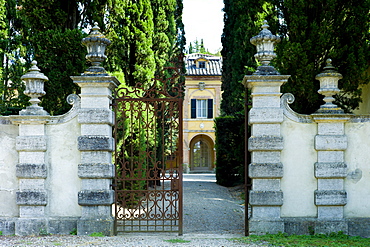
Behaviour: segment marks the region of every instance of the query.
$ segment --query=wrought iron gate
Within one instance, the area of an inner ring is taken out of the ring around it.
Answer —
[[[123,88],[117,90],[113,105],[116,117],[114,132],[114,137],[116,141],[116,146],[114,158],[116,169],[115,184],[115,211],[116,235],[120,232],[178,232],[181,236],[182,232],[182,145],[183,141],[182,134],[182,114],[183,92],[182,85],[171,86],[167,83],[162,83],[162,89],[158,90],[158,84],[147,90],[137,86],[133,89]]]

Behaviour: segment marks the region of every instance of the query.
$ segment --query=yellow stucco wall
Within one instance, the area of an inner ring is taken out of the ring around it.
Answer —
[[[215,155],[214,150],[215,135],[214,124],[214,119],[200,118],[191,118],[191,99],[213,99],[213,118],[217,117],[220,113],[221,91],[221,76],[193,76],[186,78],[185,87],[185,93],[183,113],[183,135],[184,139],[183,152],[183,156],[184,170],[187,171],[191,166],[191,142],[193,138],[201,136],[213,143],[212,144],[212,166],[210,169],[214,168]],[[199,82],[204,82],[205,86],[202,91],[199,87]]]

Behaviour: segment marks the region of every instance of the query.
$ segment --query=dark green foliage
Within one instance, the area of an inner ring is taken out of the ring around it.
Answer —
[[[28,104],[28,98],[23,94],[24,86],[20,78],[25,72],[27,68],[21,60],[27,53],[27,46],[23,44],[23,37],[19,31],[24,25],[17,12],[16,5],[17,0],[5,0],[7,1],[0,0],[0,63],[2,66],[0,69],[0,92],[1,96],[0,103],[0,115],[5,115],[16,114]]]
[[[112,40],[112,45],[108,47],[107,53],[109,58],[108,63],[108,70],[113,71],[122,71],[125,76],[126,85],[133,86],[137,83],[149,84],[154,75],[156,69],[155,56],[154,52],[152,48],[153,44],[154,27],[153,20],[153,12],[149,0],[133,1],[111,1],[109,4],[109,17],[111,24],[108,36]]]
[[[348,112],[359,106],[361,92],[358,86],[369,83],[370,76],[364,74],[369,65],[370,57],[369,31],[370,25],[370,17],[369,13],[370,5],[370,0],[320,0],[316,1],[298,0],[275,1],[285,22],[279,27],[279,33],[283,37],[282,41],[277,47],[277,58],[274,64],[282,74],[292,75],[287,84],[283,86],[282,91],[294,93],[296,100],[292,107],[300,113],[311,113],[315,111],[323,104],[322,97],[317,92],[320,83],[314,77],[320,73],[325,65],[326,59],[331,58],[334,65],[343,76],[339,83],[339,88],[342,90],[336,101]]]
[[[219,184],[231,186],[231,183],[237,183],[244,180],[244,157],[245,153],[244,148],[244,141],[245,137],[244,130],[244,96],[246,90],[241,82],[245,74],[251,74],[255,69],[257,65],[253,56],[256,52],[255,48],[249,41],[249,39],[259,33],[262,21],[261,12],[266,12],[263,3],[265,1],[243,0],[225,0],[225,10],[224,20],[225,24],[222,39],[223,48],[221,54],[223,58],[222,79],[222,88],[223,92],[221,106],[221,114],[226,117],[216,119],[216,151],[217,155],[216,168],[216,177]]]
[[[171,56],[176,36],[176,30],[174,14],[176,4],[174,0],[155,0],[151,2],[153,13],[154,20],[153,24],[154,24],[153,44],[152,48],[155,53],[156,73],[157,76],[161,76],[162,70],[166,63],[170,61]]]
[[[24,34],[30,44],[32,57],[38,62],[38,66],[41,70],[49,79],[45,86],[46,95],[42,99],[42,105],[46,111],[53,115],[66,113],[70,107],[66,101],[66,97],[72,93],[77,93],[78,88],[69,77],[72,75],[77,75],[84,71],[86,49],[81,44],[81,40],[84,36],[82,32],[77,28],[80,20],[80,14],[78,11],[78,2],[74,0],[57,0],[53,1],[47,0],[38,1],[34,0],[25,0],[22,4],[22,8],[20,13],[25,21],[25,28],[23,28]]]
[[[287,84],[282,87],[282,92],[294,93],[296,100],[292,108],[301,113],[311,113],[315,111],[324,103],[321,95],[317,93],[320,84],[314,77],[320,73],[325,65],[325,60],[329,58],[333,59],[333,64],[344,77],[339,83],[339,88],[343,90],[337,97],[337,103],[348,112],[356,108],[360,102],[361,90],[358,86],[369,83],[369,76],[364,73],[369,66],[370,56],[369,32],[370,26],[369,14],[370,0],[351,1],[329,0],[310,1],[304,0],[263,0],[257,1],[225,0],[225,25],[222,39],[223,49],[221,53],[223,57],[223,70],[222,79],[223,99],[221,105],[222,116],[232,115],[244,112],[244,98],[245,90],[241,84],[244,75],[253,73],[257,64],[253,56],[256,52],[256,48],[249,42],[250,38],[258,34],[263,20],[267,19],[272,32],[282,36],[282,42],[277,45],[276,52],[278,56],[272,63],[282,74],[292,75]],[[244,157],[244,150],[236,156]],[[223,148],[217,146],[216,151]]]
[[[0,103],[0,114],[15,114],[21,109],[28,105],[28,98],[23,94],[24,86],[20,78],[27,70],[31,60],[37,60],[39,68],[51,80],[45,84],[46,97],[41,98],[43,108],[52,114],[60,114],[66,112],[70,107],[64,102],[69,93],[77,93],[77,88],[68,76],[81,74],[84,70],[86,49],[80,44],[83,35],[82,28],[90,28],[96,21],[101,29],[113,41],[113,45],[108,48],[107,54],[109,58],[104,66],[111,72],[123,72],[127,85],[133,85],[137,83],[150,84],[155,74],[159,75],[164,66],[172,66],[175,58],[183,53],[185,43],[184,30],[182,20],[182,0],[157,0],[153,1],[145,0],[135,1],[113,0],[26,0],[22,1],[12,0],[0,0],[0,36],[0,63],[6,66],[0,69],[1,79],[0,92],[2,96]],[[166,77],[171,75],[160,75]]]
[[[248,41],[251,37],[256,35],[260,30],[260,26],[259,22],[261,18],[259,13],[263,12],[263,1],[247,0],[225,0],[224,15],[224,30],[222,36],[222,43],[223,47],[221,54],[223,58],[222,79],[223,98],[221,104],[221,111],[222,115],[233,115],[236,113],[244,112],[244,87],[241,83],[245,74],[250,74],[255,70],[256,66],[254,55],[256,52],[255,47]]]
[[[52,29],[56,30],[75,29],[80,21],[80,14],[78,10],[78,1],[74,0],[24,0],[21,4],[21,15],[26,21],[31,32],[40,31],[50,30]]]
[[[71,75],[77,75],[84,71],[85,65],[85,60],[86,48],[81,45],[81,39],[85,36],[79,29],[67,30],[63,31],[57,30],[51,30],[36,32],[32,35],[31,41],[34,46],[34,52],[35,58],[38,62],[38,67],[42,68],[42,72],[49,78],[49,81],[45,83],[45,90],[47,94],[41,98],[42,102],[41,104],[50,114],[55,115],[63,114],[70,109],[70,105],[66,102],[66,98],[69,94],[78,93],[79,88],[70,78]]]
[[[233,186],[244,182],[244,139],[244,115],[237,115],[235,116],[219,117],[215,119],[216,139],[216,175],[217,183],[224,186]]]
[[[112,45],[108,48],[108,70],[113,71],[123,71],[125,78],[126,85],[133,86],[139,83],[146,85],[150,85],[155,75],[158,78],[166,78],[170,75],[163,74],[163,68],[172,65],[172,61],[176,60],[177,56],[183,53],[185,41],[184,34],[184,30],[181,16],[182,12],[182,0],[157,0],[153,1],[143,0],[133,2],[125,1],[111,0],[108,5],[110,26],[108,30],[108,37],[113,41]]]

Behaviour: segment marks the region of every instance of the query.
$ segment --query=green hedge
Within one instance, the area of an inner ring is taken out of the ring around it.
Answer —
[[[216,139],[216,175],[217,183],[224,186],[233,186],[244,183],[245,173],[244,163],[245,157],[245,131],[244,133],[245,125],[245,119],[243,114],[239,116],[231,116],[219,117],[215,119]]]

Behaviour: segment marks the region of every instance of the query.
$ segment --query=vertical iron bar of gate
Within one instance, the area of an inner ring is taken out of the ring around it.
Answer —
[[[113,158],[114,158],[113,162],[114,168],[114,177],[112,181],[112,188],[114,191],[114,207],[113,205],[114,211],[114,235],[117,235],[118,231],[117,230],[117,218],[116,216],[118,212],[117,201],[118,201],[118,197],[116,192],[117,184],[117,171],[116,162],[117,156],[116,158],[117,142],[116,138],[117,128],[117,105],[116,96],[114,93],[114,97],[111,105],[113,109],[112,109],[114,114],[113,115],[114,119],[113,120],[114,125],[112,129],[112,134],[114,142],[114,153]]]
[[[248,219],[249,213],[249,189],[251,185],[250,183],[249,185],[249,172],[248,147],[248,106],[250,105],[248,101],[248,90],[246,87],[245,100],[245,165],[244,163],[245,171],[245,236],[249,236],[249,217]]]
[[[178,129],[179,129],[178,145],[179,165],[178,163],[179,177],[179,208],[178,206],[179,214],[179,236],[183,235],[183,98],[179,96],[178,101],[179,121],[179,125]]]

